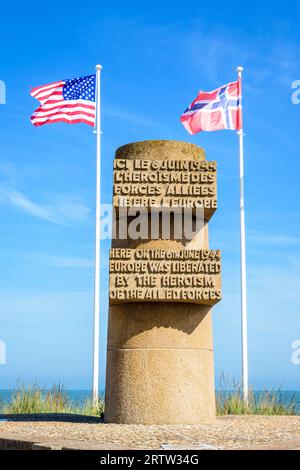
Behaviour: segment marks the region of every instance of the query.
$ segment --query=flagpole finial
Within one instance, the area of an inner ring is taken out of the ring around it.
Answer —
[[[95,68],[97,69],[95,70],[101,70],[102,69],[102,65],[98,64],[97,64]]]
[[[237,68],[237,72],[240,73],[241,73],[245,70],[244,69],[242,66],[238,66]]]

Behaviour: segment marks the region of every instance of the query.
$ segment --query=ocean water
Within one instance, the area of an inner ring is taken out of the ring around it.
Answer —
[[[91,398],[91,390],[65,390],[64,392],[67,396],[75,405],[79,406],[84,403],[85,399]],[[288,404],[293,400],[293,402],[296,402],[296,409],[298,414],[300,414],[300,391],[279,391],[279,399],[281,403]],[[0,390],[0,403],[9,403],[11,399],[13,394],[13,390]],[[255,395],[258,400],[266,392],[258,391],[254,391]],[[103,389],[99,394],[101,398],[104,398],[105,391]],[[228,391],[224,393],[230,394],[233,392]]]

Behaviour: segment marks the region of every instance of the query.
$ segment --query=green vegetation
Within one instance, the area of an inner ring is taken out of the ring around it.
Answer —
[[[104,401],[100,398],[96,406],[93,403],[91,399],[86,399],[83,404],[80,405],[70,400],[61,384],[55,385],[54,384],[50,390],[44,390],[36,384],[28,387],[18,385],[14,391],[11,399],[9,403],[0,403],[0,414],[17,414],[40,413],[69,413],[78,414],[101,417],[104,410]]]
[[[243,393],[241,384],[234,381],[228,386],[228,381],[225,380],[224,375],[221,376],[219,389],[216,393],[216,399],[217,415],[230,415],[235,414],[240,415],[244,414],[251,415],[297,415],[297,403],[295,395],[291,396],[288,400],[283,400],[281,388],[275,391],[263,390],[265,391],[255,392],[250,389],[248,396],[248,403],[245,402],[243,398]]]
[[[104,410],[104,401],[100,398],[96,406],[94,406],[91,399],[87,399],[81,404],[71,401],[61,384],[55,385],[49,390],[44,390],[36,384],[29,387],[18,384],[12,395],[11,399],[9,403],[0,402],[0,414],[18,414],[41,413],[66,413],[79,414],[89,416],[102,417]],[[281,390],[257,392],[250,390],[248,403],[246,404],[243,399],[242,388],[240,384],[233,381],[229,387],[222,374],[219,389],[216,393],[217,413],[219,415],[245,414],[250,415],[293,415],[297,414],[297,404],[295,396],[290,397],[289,401],[283,401]]]

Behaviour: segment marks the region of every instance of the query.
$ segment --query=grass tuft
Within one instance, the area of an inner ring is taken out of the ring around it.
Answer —
[[[69,413],[100,417],[103,415],[104,407],[104,401],[99,398],[97,405],[93,405],[92,399],[87,399],[80,405],[71,401],[67,395],[62,384],[54,385],[50,390],[44,390],[36,384],[28,387],[18,384],[16,389],[14,389],[10,403],[0,403],[0,414],[6,414],[57,413]]]
[[[297,403],[295,395],[291,396],[288,401],[284,400],[283,399],[281,388],[277,390],[254,392],[251,388],[249,391],[248,398],[248,402],[244,402],[242,386],[240,383],[233,381],[228,387],[228,380],[225,379],[224,374],[221,375],[219,390],[216,393],[216,406],[218,415],[230,415],[235,414],[240,415],[244,414],[251,415],[297,415]]]

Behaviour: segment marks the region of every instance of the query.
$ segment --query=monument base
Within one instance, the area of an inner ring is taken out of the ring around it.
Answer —
[[[215,401],[211,314],[208,306],[173,303],[135,303],[110,306],[109,323],[105,417],[105,422],[129,424],[205,424],[215,421]]]
[[[215,409],[213,380],[208,380],[213,363],[213,355],[212,351],[184,349],[178,350],[166,350],[142,349],[140,350],[123,350],[108,353],[108,360],[114,372],[110,374],[110,382],[107,384],[111,398],[106,401],[105,422],[129,424],[160,425],[178,425],[209,424],[215,420]]]

